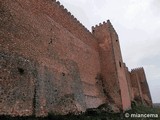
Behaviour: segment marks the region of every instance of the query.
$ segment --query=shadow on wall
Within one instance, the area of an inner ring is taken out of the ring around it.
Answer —
[[[85,104],[81,81],[77,64],[73,61],[69,60],[63,60],[59,61],[67,69],[68,73],[58,72],[53,69],[54,68],[49,68],[45,66],[41,66],[37,63],[31,60],[25,58],[16,54],[7,54],[0,52],[1,70],[1,75],[2,83],[0,100],[3,105],[0,111],[1,114],[17,115],[24,116],[33,114],[37,116],[45,116],[50,112],[66,114],[71,113],[77,113],[81,111],[85,111]]]

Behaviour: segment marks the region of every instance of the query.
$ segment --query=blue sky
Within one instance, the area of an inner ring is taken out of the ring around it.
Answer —
[[[160,13],[159,15],[160,7],[160,0],[79,0],[81,1],[73,0],[59,0],[80,22],[90,30],[91,30],[91,26],[95,26],[97,24],[101,23],[110,19],[119,36],[121,47],[123,58],[124,61],[129,68],[130,69],[143,66],[145,70],[147,79],[152,97],[153,102],[160,102]]]

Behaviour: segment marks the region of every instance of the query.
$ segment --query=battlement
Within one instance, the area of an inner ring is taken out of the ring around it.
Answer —
[[[71,113],[78,114],[85,111],[90,108],[96,108],[102,105],[111,105],[111,111],[118,112],[127,110],[131,108],[131,100],[133,100],[140,96],[141,99],[147,101],[148,104],[152,104],[148,86],[143,68],[136,68],[131,70],[132,74],[128,70],[127,66],[123,62],[117,33],[109,20],[92,27],[92,33],[58,1],[54,0],[32,0],[28,1],[18,0],[15,1],[11,0],[3,1],[1,0],[0,11],[1,11],[0,18],[0,36],[2,49],[0,49],[0,61],[2,61],[1,73],[0,73],[2,84],[2,95],[0,99],[2,105],[0,111],[0,115],[23,116],[28,116],[32,115],[39,116],[46,116],[50,113],[54,113],[64,115]]]
[[[101,28],[107,28],[111,31],[114,32],[118,37],[118,35],[111,22],[109,21],[111,20],[106,20],[108,21],[103,21],[103,23],[100,23],[94,26],[92,26],[92,33],[96,30],[100,29]]]
[[[65,28],[76,37],[92,48],[96,50],[97,50],[97,42],[91,32],[75,17],[62,5],[61,4],[59,1],[55,1],[49,0],[51,2],[45,3],[47,2],[43,2],[43,4],[47,4],[49,8],[44,8],[45,14],[47,14],[52,19],[56,22],[58,23]]]
[[[83,27],[85,31],[91,33],[78,19],[73,15],[72,16],[71,12],[66,9],[59,1],[53,0],[53,2],[55,2],[60,9],[66,13],[68,13],[66,15],[70,16],[71,19],[74,19],[75,23],[76,23],[81,27]]]
[[[108,19],[106,23],[106,21],[102,22],[104,23],[99,23],[98,25],[92,26],[92,30],[97,29],[95,28],[101,27],[110,23],[108,21],[109,21]]]
[[[143,70],[144,72],[144,68],[143,67],[139,67],[137,68],[131,69],[131,72],[142,71]]]
[[[123,63],[124,68],[126,69],[128,73],[130,73],[129,69],[126,64],[127,63]]]

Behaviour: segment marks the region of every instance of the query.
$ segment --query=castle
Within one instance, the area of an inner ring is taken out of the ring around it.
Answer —
[[[137,68],[130,71],[128,69],[123,61],[120,48],[118,36],[111,23],[109,20],[92,28],[92,33],[88,30],[69,12],[58,2],[54,0],[4,0],[0,0],[0,115],[23,116],[35,115],[38,116],[46,116],[48,113],[63,114],[84,112],[89,108],[96,108],[102,105],[106,104],[111,106],[114,112],[125,111],[131,108],[131,102],[135,101],[140,104],[144,104],[148,106],[152,106],[152,102],[148,85],[146,80],[145,73],[143,68]]]

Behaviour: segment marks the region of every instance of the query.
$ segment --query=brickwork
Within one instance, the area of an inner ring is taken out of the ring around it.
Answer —
[[[137,70],[131,70],[131,81],[133,92],[134,97],[133,95],[134,100],[140,103],[143,103],[142,95],[142,91],[139,80],[139,77],[136,71]]]
[[[138,88],[133,82],[138,79],[131,73],[131,83],[129,84],[130,75],[123,62],[120,50],[118,35],[109,21],[93,28],[93,33],[89,32],[79,21],[58,2],[54,0],[32,0],[28,1],[20,0],[0,0],[0,78],[0,115],[25,116],[31,115],[42,116],[46,116],[48,113],[63,114],[84,112],[87,108],[96,108],[104,104],[111,104],[115,112],[122,110],[124,111],[130,108],[130,93],[131,95],[130,89],[136,89]],[[147,104],[151,104],[148,85],[146,80],[140,79],[144,88],[141,93],[141,97],[144,97],[144,101],[148,101]],[[138,73],[144,77],[144,71]],[[136,91],[131,93],[135,93],[133,98],[135,98]]]
[[[121,109],[124,110],[129,109],[131,105],[129,95],[127,82],[125,74],[123,62],[120,50],[118,35],[117,34],[110,22],[111,21],[107,21],[107,23],[99,24],[101,25],[92,28],[93,33],[98,41],[99,45],[99,49],[101,65],[101,69],[102,75],[104,78],[104,80],[106,91],[109,95],[111,99],[108,99],[109,102],[112,103],[121,110]]]
[[[125,62],[124,64],[125,70],[126,78],[128,86],[130,99],[132,102],[134,98],[133,97],[134,95],[133,94],[131,80],[131,74],[129,70],[128,71],[128,66],[127,68]]]
[[[143,68],[135,68],[137,69],[132,69],[131,74],[131,82],[134,94],[133,98],[135,98],[133,99],[141,103],[146,104],[149,106],[152,106],[152,101],[148,85],[146,79],[145,73]]]
[[[35,68],[36,67],[34,63],[31,61],[18,55],[14,54],[11,55],[3,53],[0,53],[0,59],[1,67],[0,71],[1,79],[2,80],[4,81],[1,81],[0,92],[0,114],[7,114],[5,115],[12,113],[12,115],[32,115],[33,111],[33,106],[32,108],[34,95],[35,87],[35,77],[36,73]]]
[[[38,101],[36,101],[36,113],[39,115],[48,113],[48,111],[62,113],[58,111],[61,111],[65,114],[73,111],[72,107],[71,106],[68,108],[60,104],[61,99],[64,99],[63,96],[68,96],[74,97],[75,104],[75,108],[79,110],[76,111],[84,111],[86,106],[91,107],[97,107],[104,102],[100,97],[96,82],[96,77],[100,70],[99,59],[99,55],[93,44],[97,43],[91,39],[87,44],[79,38],[73,34],[68,30],[58,23],[54,21],[54,17],[50,17],[43,13],[48,8],[45,4],[52,6],[53,10],[55,7],[51,4],[58,4],[51,2],[43,2],[43,0],[26,2],[20,0],[16,1],[6,0],[8,1],[1,1],[1,10],[0,29],[1,53],[7,53],[14,54],[14,53],[21,57],[25,56],[28,60],[33,61],[38,65],[37,70],[38,71],[37,80],[38,87],[36,88],[37,92],[36,91]],[[36,12],[32,7],[39,6],[41,4],[46,7],[43,12],[41,8],[36,8]],[[50,101],[51,99],[54,100],[54,94],[56,94],[55,98],[56,97],[60,96],[59,100],[55,101]],[[88,99],[95,101],[86,105],[84,101],[88,101]],[[80,30],[81,36],[85,36],[86,32]],[[95,92],[89,92],[92,88]],[[46,91],[56,91],[50,93]],[[67,109],[66,113],[62,108],[63,109]],[[55,110],[50,108],[57,108]],[[12,112],[8,113],[9,114],[13,114]],[[72,61],[67,63],[66,61]],[[70,104],[64,102],[68,105]],[[68,109],[72,110],[70,112]],[[52,11],[49,12],[52,14]],[[65,14],[68,15],[68,13]],[[70,72],[73,71],[73,73]],[[80,87],[80,89],[77,88]]]
[[[121,103],[120,89],[119,84],[117,80],[118,76],[116,72],[115,59],[113,55],[113,50],[111,37],[111,33],[109,27],[110,27],[108,23],[102,23],[104,24],[99,24],[99,26],[94,27],[93,26],[92,31],[95,37],[98,41],[99,46],[99,50],[101,67],[101,73],[103,78],[103,82],[105,87],[104,93],[106,94],[106,98],[107,102],[111,103],[111,104],[115,105],[116,102],[116,106],[119,110],[119,108],[122,108]]]

